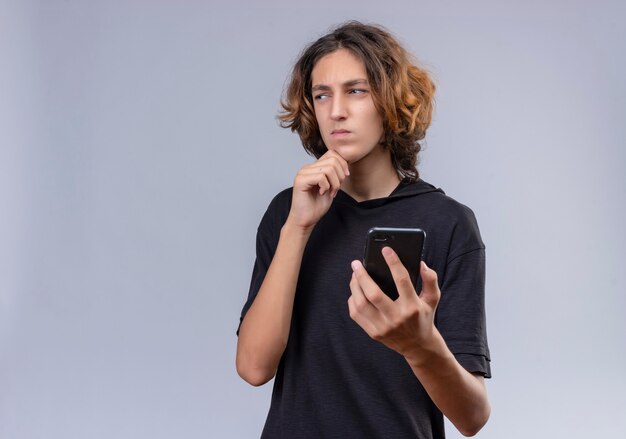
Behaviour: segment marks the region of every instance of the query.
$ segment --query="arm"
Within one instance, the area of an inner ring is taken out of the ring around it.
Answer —
[[[385,247],[383,254],[390,268],[400,296],[395,302],[384,294],[367,273],[359,261],[354,261],[352,265],[354,272],[350,286],[352,294],[348,302],[351,317],[374,339],[403,355],[437,407],[446,415],[462,434],[469,436],[476,434],[486,422],[490,413],[489,405],[483,379],[468,372],[456,361],[434,324],[434,317],[440,294],[436,273],[422,262],[421,271],[423,289],[418,297],[406,270],[392,249]]]
[[[300,169],[295,178],[290,212],[286,221],[281,230],[277,248],[260,288],[241,324],[237,346],[236,363],[237,372],[244,380],[253,385],[260,386],[273,378],[288,341],[297,282],[303,254],[306,244],[315,225],[328,210],[342,182],[349,173],[347,162],[334,151],[329,151],[317,161]]]
[[[238,374],[247,382],[256,386],[264,384],[273,377],[288,340],[297,280],[304,249],[311,231],[286,223],[281,230],[277,249],[258,294],[241,324],[237,346],[236,365]]]
[[[472,374],[461,366],[447,347],[442,337],[437,333],[436,339],[431,352],[411,357],[405,357],[412,370],[436,405],[464,436],[473,436],[484,426],[490,416],[490,408],[483,376],[478,374]]]

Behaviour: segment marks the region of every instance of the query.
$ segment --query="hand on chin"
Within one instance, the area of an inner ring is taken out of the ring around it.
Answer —
[[[359,157],[355,157],[354,151],[352,149],[349,145],[335,145],[326,148],[334,151],[350,164],[354,163],[354,162],[358,161]]]

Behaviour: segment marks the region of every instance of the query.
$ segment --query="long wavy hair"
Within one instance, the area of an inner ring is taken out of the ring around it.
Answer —
[[[415,182],[419,177],[417,166],[422,140],[432,119],[435,85],[426,71],[415,64],[411,56],[390,33],[378,25],[369,25],[354,20],[342,24],[304,49],[293,69],[288,87],[281,101],[282,110],[278,116],[281,126],[298,133],[306,152],[319,159],[327,150],[320,133],[313,106],[311,75],[315,65],[322,57],[339,49],[347,49],[364,63],[374,103],[382,118],[384,134],[381,140],[383,147],[390,149],[392,164],[403,178]]]

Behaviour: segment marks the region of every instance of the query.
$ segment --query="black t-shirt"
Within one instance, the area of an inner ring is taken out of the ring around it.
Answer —
[[[367,231],[372,227],[419,227],[427,233],[422,258],[438,275],[441,297],[435,317],[435,324],[459,363],[470,372],[478,372],[490,378],[490,357],[487,343],[484,306],[485,250],[473,211],[420,178],[411,184],[403,180],[389,197],[358,202],[340,190],[330,208],[314,229],[305,248],[298,280],[288,342],[275,377],[271,405],[263,432],[262,438],[444,438],[443,417],[401,355],[371,338],[349,315],[347,302],[350,295],[351,261],[363,258]],[[257,250],[248,299],[242,310],[240,324],[259,290],[276,249],[281,229],[290,211],[292,192],[290,188],[281,192],[273,199],[261,221],[257,233]],[[421,291],[421,280],[418,280],[417,291]]]

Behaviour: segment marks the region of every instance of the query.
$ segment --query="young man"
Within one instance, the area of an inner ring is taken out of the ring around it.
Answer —
[[[256,387],[275,377],[272,401],[262,437],[309,438],[335,437],[444,438],[443,412],[464,435],[474,435],[487,422],[490,410],[483,378],[490,376],[484,307],[485,250],[473,212],[420,178],[416,166],[420,143],[431,120],[434,87],[427,73],[411,63],[409,55],[390,34],[379,27],[350,21],[307,47],[295,66],[280,117],[284,126],[298,132],[306,150],[318,159],[300,169],[292,186],[274,197],[257,230],[257,253],[249,295],[241,315],[236,364],[239,376]],[[361,265],[366,232],[372,227],[421,227],[427,234],[418,286],[414,288],[403,265],[389,247],[382,249],[400,295],[395,301],[386,296]]]

